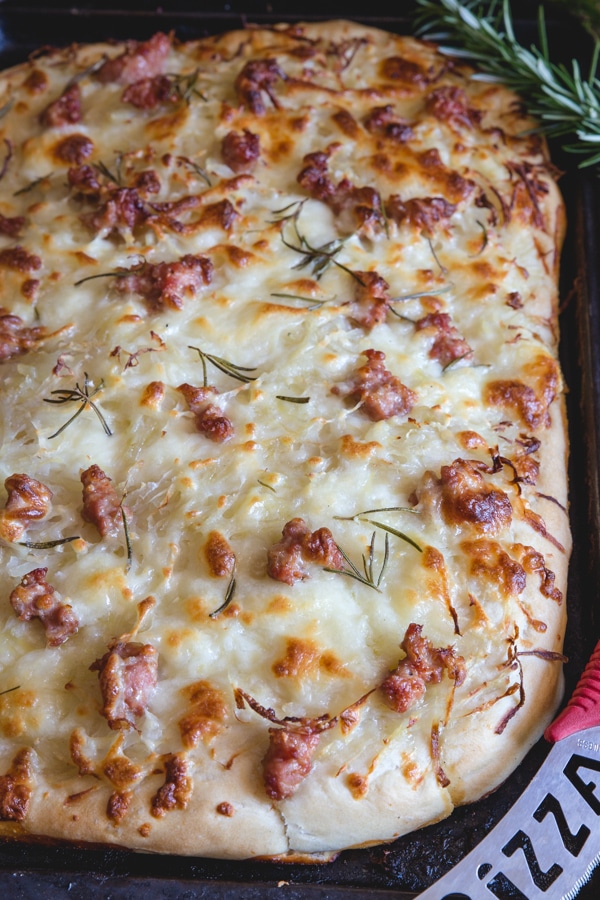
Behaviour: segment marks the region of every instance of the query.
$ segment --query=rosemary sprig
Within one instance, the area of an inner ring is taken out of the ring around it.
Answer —
[[[178,164],[184,165],[191,169],[195,174],[203,180],[204,180],[208,187],[212,187],[212,183],[209,176],[205,170],[192,160],[184,156],[178,156],[177,159]]]
[[[349,236],[343,239],[335,239],[314,248],[304,235],[299,232],[298,220],[303,206],[298,206],[295,212],[285,219],[292,219],[296,238],[298,243],[294,244],[286,240],[282,230],[280,237],[285,246],[297,253],[302,254],[302,259],[291,268],[297,270],[309,267],[314,277],[319,280],[331,265],[335,265],[350,275],[362,285],[360,278],[350,269],[338,261],[336,257],[342,249]]]
[[[452,290],[454,286],[453,283],[450,283],[439,286],[441,287],[428,290],[412,292],[412,293],[398,295],[398,297],[390,298],[389,303],[393,303],[407,301],[415,299],[419,299],[424,297],[435,296]]]
[[[377,579],[375,577],[374,568],[375,546],[376,532],[374,531],[371,539],[368,556],[362,555],[363,569],[364,575],[351,560],[340,546],[336,545],[349,568],[345,569],[337,569],[328,567],[324,567],[324,571],[347,576],[352,578],[380,593],[379,587],[389,560],[389,537],[386,533],[385,541],[384,556]]]
[[[93,164],[93,167],[108,180],[113,182],[119,187],[123,187],[122,170],[122,163],[123,153],[118,153],[115,162],[115,174],[113,174],[106,164],[102,161]]]
[[[197,69],[188,74],[173,74],[168,76],[181,100],[189,105],[193,96],[197,96],[205,102],[208,102],[208,97],[203,93],[197,89],[197,84],[200,73],[200,69]]]
[[[273,292],[269,294],[272,297],[301,301],[310,304],[307,308],[309,311],[321,308],[325,303],[330,302],[326,299],[324,300],[315,300],[315,298],[281,292]]]
[[[277,224],[297,217],[302,209],[306,201],[306,199],[293,201],[282,208],[273,211],[274,219],[268,221],[272,224]]]
[[[530,114],[540,121],[540,129],[553,138],[568,135],[575,140],[563,149],[584,156],[580,168],[600,164],[600,81],[597,76],[597,67],[600,54],[600,41],[596,40],[587,78],[583,76],[578,60],[572,59],[570,67],[551,61],[543,10],[540,6],[538,21],[539,46],[531,45],[529,49],[520,44],[515,37],[511,8],[508,1],[483,0],[417,0],[421,10],[418,18],[419,33],[441,43],[442,52],[474,61],[492,80],[500,80],[521,94],[528,103]]]
[[[30,182],[22,188],[15,192],[14,192],[13,196],[19,196],[27,193],[33,190],[44,181],[52,176],[54,172],[50,172],[47,174],[39,177]]]
[[[16,685],[16,686],[0,691],[0,696],[13,692],[19,689],[20,689],[20,685]]]
[[[414,540],[404,533],[385,524],[375,520],[366,518],[363,520],[386,532],[386,540],[388,533],[394,535],[412,546],[420,552],[423,552],[422,548]]]
[[[93,280],[101,278],[112,277],[121,278],[126,277],[132,274],[138,274],[143,271],[147,263],[146,259],[143,257],[138,257],[141,261],[128,269],[125,268],[113,271],[87,276],[75,282],[73,286],[79,286],[84,283]]]
[[[235,564],[232,573],[231,578],[227,587],[223,603],[216,609],[213,612],[209,613],[209,618],[214,619],[229,606],[233,599],[236,587],[235,570]]]
[[[262,486],[266,488],[274,493],[277,493],[276,489],[264,481],[260,479],[257,479],[258,483]]]
[[[80,535],[76,535],[58,539],[40,542],[28,541],[18,542],[20,546],[23,546],[29,549],[49,549],[69,543],[79,539]]]
[[[251,376],[244,373],[256,371],[256,367],[246,367],[235,364],[228,361],[223,358],[206,352],[197,347],[188,345],[188,348],[194,350],[199,353],[203,369],[203,386],[207,387],[208,383],[206,362],[209,362],[222,372],[244,383],[248,383],[256,379],[257,376]]]
[[[383,508],[374,508],[358,512],[351,516],[334,516],[333,518],[337,520],[350,521],[355,521],[362,517],[375,513],[382,512],[393,512],[397,511],[408,512],[415,514],[418,514],[418,510],[412,507],[385,507]]]
[[[93,387],[93,382],[86,371],[83,389],[77,382],[74,389],[59,389],[51,392],[52,395],[57,395],[59,399],[43,398],[44,402],[56,404],[61,404],[69,402],[80,402],[81,406],[59,429],[48,437],[48,439],[53,439],[62,433],[88,406],[93,409],[100,421],[106,434],[110,436],[112,432],[105,418],[97,405],[92,399],[104,386],[104,380],[102,379],[97,387]]]
[[[133,552],[129,529],[128,521],[123,504],[126,495],[123,495],[120,506],[120,510],[121,514],[124,532],[126,547],[126,562],[125,571],[127,574],[130,570],[133,559]]]

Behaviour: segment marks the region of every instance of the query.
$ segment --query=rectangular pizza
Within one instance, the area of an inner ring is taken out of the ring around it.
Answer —
[[[570,548],[564,384],[558,361],[558,267],[566,217],[547,149],[518,97],[441,54],[433,44],[345,21],[257,27],[184,43],[163,32],[148,39],[45,50],[0,77],[0,360],[2,403],[0,471],[0,835],[17,839],[43,837],[220,858],[329,859],[344,848],[391,841],[491,792],[514,769],[548,724],[561,698],[566,579]]]

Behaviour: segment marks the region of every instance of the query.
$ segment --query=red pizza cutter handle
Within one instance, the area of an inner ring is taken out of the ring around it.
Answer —
[[[566,707],[545,731],[544,736],[550,742],[555,743],[568,736],[591,727],[600,725],[600,641],[599,641]]]

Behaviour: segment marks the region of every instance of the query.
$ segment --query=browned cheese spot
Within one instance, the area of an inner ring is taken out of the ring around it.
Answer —
[[[183,688],[181,692],[189,703],[189,708],[185,715],[178,722],[183,744],[187,749],[198,746],[201,741],[208,742],[220,732],[228,716],[228,708],[222,691],[207,681],[200,681]]]
[[[355,800],[359,800],[366,796],[368,789],[368,778],[356,772],[348,774],[346,780],[349,788]]]
[[[351,677],[349,671],[333,652],[329,650],[322,650],[312,641],[295,638],[287,638],[284,656],[273,663],[272,670],[277,677],[284,678],[294,678],[315,677],[320,672],[324,672],[329,675],[341,677]]]
[[[514,412],[527,427],[534,429],[549,427],[550,422],[549,409],[560,387],[560,378],[557,364],[550,356],[540,355],[528,365],[526,376],[531,384],[515,379],[498,380],[488,383],[484,391],[484,402]]]
[[[204,555],[210,572],[212,576],[220,578],[231,576],[235,565],[235,555],[228,541],[220,532],[213,530],[208,535],[204,548]]]
[[[504,598],[517,595],[523,592],[526,586],[526,570],[514,559],[495,541],[487,539],[482,539],[475,541],[462,541],[461,549],[470,561],[470,570],[472,575],[485,580],[495,585]]]

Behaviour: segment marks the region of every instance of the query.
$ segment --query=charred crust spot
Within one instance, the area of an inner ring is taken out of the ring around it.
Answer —
[[[216,812],[220,815],[227,817],[232,817],[235,811],[233,805],[226,801],[219,803],[216,807]]]
[[[0,821],[22,821],[26,818],[33,789],[32,774],[33,751],[29,748],[22,748],[15,756],[7,773],[0,777]]]
[[[191,763],[181,754],[168,754],[165,760],[165,783],[157,792],[152,799],[150,813],[156,818],[160,818],[170,811],[177,809],[183,810],[187,807],[193,788],[193,781],[191,775]]]

